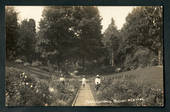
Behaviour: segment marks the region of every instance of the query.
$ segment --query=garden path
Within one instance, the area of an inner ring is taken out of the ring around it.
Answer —
[[[87,83],[85,87],[82,86],[80,89],[76,100],[74,106],[96,106],[95,100],[92,94],[89,84]]]

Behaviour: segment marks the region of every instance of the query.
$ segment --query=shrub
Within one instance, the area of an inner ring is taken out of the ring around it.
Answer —
[[[23,72],[22,70],[11,67],[7,67],[6,70],[6,106],[67,106],[65,105],[70,106],[79,88],[79,82],[74,80],[68,79],[67,80],[64,85],[57,80],[59,78],[52,76],[53,77],[49,80],[37,80],[28,73]]]
[[[66,79],[64,83],[60,82],[57,77],[53,76],[51,79],[50,84],[49,83],[50,88],[53,88],[54,90],[51,95],[52,95],[51,97],[55,98],[53,102],[52,100],[53,104],[52,102],[51,106],[70,106],[72,103],[79,88],[80,84],[79,82],[74,79],[73,80],[69,79]]]
[[[37,81],[33,78],[27,73],[21,71],[21,70],[11,67],[6,69],[6,105],[9,106],[30,106],[43,105],[47,103],[48,103],[49,98],[48,97],[49,92],[43,90],[47,90],[48,86],[43,83],[44,82],[39,82]]]
[[[102,84],[98,92],[96,92],[96,95],[97,99],[102,100],[106,100],[111,101],[113,106],[115,105],[124,106],[129,106],[127,105],[134,106],[163,106],[163,91],[160,89],[156,89],[156,87],[152,86],[153,84],[140,81],[133,77],[133,78],[129,76],[111,76],[113,77],[108,77],[102,80]]]
[[[130,53],[127,53],[124,61],[123,64],[124,71],[126,71],[131,70],[131,66],[133,66],[134,69],[139,68],[141,68],[146,67],[152,65],[156,65],[157,63],[155,59],[154,61],[152,60],[157,58],[155,57],[157,57],[155,53],[146,48],[142,47],[137,47],[133,49],[132,52],[133,53],[128,54]]]

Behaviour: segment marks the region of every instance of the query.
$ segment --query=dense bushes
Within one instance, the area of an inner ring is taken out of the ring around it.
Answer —
[[[102,80],[102,84],[100,90],[96,92],[95,90],[94,94],[95,93],[98,100],[101,101],[107,101],[112,103],[108,105],[117,106],[129,106],[127,105],[134,106],[163,106],[163,90],[162,90],[159,88],[153,86],[154,84],[140,80],[137,79],[136,76],[130,75],[122,75],[118,76],[106,77]]]
[[[130,70],[132,66],[134,69],[138,68],[142,68],[148,66],[157,65],[157,63],[153,62],[154,57],[156,60],[157,58],[154,53],[150,50],[146,48],[142,47],[136,47],[138,48],[134,48],[132,53],[128,54],[127,52],[126,57],[123,64],[125,72],[126,70]]]
[[[11,67],[6,69],[6,105],[9,106],[31,106],[44,105],[49,102],[48,101],[49,97],[48,96],[49,92],[47,88],[48,88],[48,85],[46,85],[42,82],[39,82],[37,81],[27,74],[18,69]]]
[[[7,67],[6,70],[6,106],[60,106],[71,105],[72,102],[79,87],[79,82],[72,80],[68,79],[68,81],[63,84],[59,83],[59,82],[57,79],[57,77],[53,77],[49,80],[37,80],[31,76],[30,75],[29,73],[25,73],[19,69],[18,69],[11,67]]]
[[[52,76],[51,80],[49,84],[49,88],[51,92],[51,97],[53,97],[52,103],[49,105],[54,106],[71,106],[72,103],[79,88],[80,84],[79,82],[74,79],[66,79],[64,83],[59,82],[56,76]]]

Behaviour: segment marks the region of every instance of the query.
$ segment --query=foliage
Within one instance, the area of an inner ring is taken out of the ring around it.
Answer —
[[[17,69],[13,67],[7,67],[6,72],[6,106],[63,106],[67,105],[67,106],[71,105],[72,102],[76,94],[80,84],[77,81],[69,79],[68,80],[64,85],[57,80],[57,77],[54,77],[49,80],[37,80],[34,76],[34,79],[29,72],[27,73],[26,73],[19,69]]]
[[[35,28],[35,21],[33,19],[25,20],[22,21],[20,25],[18,22],[18,13],[16,12],[14,7],[8,6],[7,6],[5,11],[6,23],[6,54],[7,60],[15,59],[19,57],[21,58],[25,58],[27,59],[23,61],[31,61],[33,57],[35,46],[35,37],[36,33]]]
[[[107,101],[112,103],[107,105],[118,106],[158,106],[163,106],[164,104],[163,98],[164,98],[162,89],[158,88],[151,83],[149,82],[146,83],[146,82],[142,80],[138,80],[137,76],[135,75],[114,75],[116,76],[105,77],[102,79],[102,83],[100,88],[99,91],[95,92],[96,96],[99,101]]]
[[[101,18],[98,11],[97,7],[88,6],[90,7],[81,6],[83,7],[78,7],[74,10],[76,10],[76,12],[80,10],[80,17],[82,18],[77,18],[77,15],[76,17],[79,21],[77,28],[78,29],[77,32],[79,36],[79,43],[77,43],[80,48],[79,54],[80,52],[80,57],[81,57],[83,62],[83,58],[84,59],[88,61],[98,60],[103,54],[103,46],[101,42],[102,37],[101,30],[102,29],[101,22]],[[74,16],[76,15],[75,13]]]
[[[74,80],[77,80],[75,79],[66,79],[64,83],[61,83],[56,76],[52,76],[51,81],[49,84],[49,87],[54,89],[55,90],[52,92],[50,97],[54,98],[52,99],[54,100],[50,100],[53,102],[49,105],[52,106],[70,106],[72,103],[78,90],[80,86],[80,82]]]
[[[163,36],[162,21],[163,23],[162,16],[162,7],[155,6],[151,7],[147,7],[148,6],[144,7],[140,7],[133,10],[132,13],[127,16],[126,20],[127,22],[124,27],[128,33],[126,33],[128,38],[131,39],[130,43],[133,44],[140,45],[150,49],[151,50],[155,51],[157,53],[158,48],[162,48],[163,40]]]
[[[15,10],[14,7],[8,6],[5,9],[5,15],[6,23],[5,21],[6,27],[6,55],[7,59],[15,59],[16,55],[17,57],[16,51],[17,53],[17,47],[18,31],[18,24],[17,22],[18,18],[18,14]]]
[[[26,19],[22,21],[19,27],[19,35],[21,36],[19,36],[17,44],[18,48],[18,54],[21,56],[27,57],[26,58],[25,62],[26,61],[31,62],[33,59],[33,57],[35,53],[35,43],[36,33],[35,24],[35,20],[31,19],[27,20]]]
[[[102,40],[109,53],[109,57],[108,57],[110,61],[110,63],[112,66],[116,66],[120,63],[116,60],[118,60],[117,56],[118,54],[118,49],[120,45],[121,37],[119,33],[119,31],[118,31],[113,18],[112,17],[111,22],[106,30],[105,29],[104,35]]]
[[[12,67],[6,69],[6,104],[8,106],[37,106],[44,105],[49,102],[49,99],[48,94],[49,96],[48,86],[46,85],[42,82],[38,82],[28,74],[25,73],[18,69],[16,69]]]
[[[133,66],[136,62],[137,65],[135,65],[136,67],[140,66],[140,62],[148,57],[149,57],[150,61],[145,60],[146,64],[145,62],[142,66],[152,65],[152,64],[151,60],[155,59],[155,56],[158,61],[157,66],[162,61],[163,53],[162,55],[163,45],[163,38],[162,21],[163,23],[162,14],[162,7],[157,6],[149,7],[151,6],[148,6],[144,7],[138,7],[133,10],[126,18],[126,22],[121,30],[121,34],[122,40],[120,44],[118,56],[120,61],[122,62],[122,67],[126,68],[127,63],[128,61],[128,64]],[[134,60],[142,60],[138,62]],[[142,58],[144,59],[137,58],[138,56]],[[141,50],[141,53],[138,51]],[[151,52],[151,54],[148,53]],[[144,53],[143,55],[142,52]]]
[[[101,19],[97,8],[93,6],[73,6],[61,6],[57,7],[53,6],[49,6],[44,8],[43,14],[43,18],[40,22],[40,30],[38,33],[38,37],[40,42],[38,42],[39,49],[41,53],[40,53],[42,58],[43,57],[45,61],[55,65],[60,69],[69,70],[71,64],[75,69],[79,66],[83,66],[85,69],[85,66],[84,66],[87,61],[92,63],[96,60],[100,61],[100,59],[103,55],[104,50],[101,41],[102,34],[101,33]]]
[[[74,39],[74,32],[69,29],[73,26],[73,21],[71,16],[72,14],[72,7],[56,7],[52,6],[50,7],[46,7],[43,12],[43,18],[40,22],[40,26],[39,37],[38,37],[40,40],[40,47],[42,47],[42,51],[43,51],[41,55],[44,57],[49,57],[47,58],[51,61],[49,62],[54,64],[57,63],[59,63],[58,64],[64,61],[68,55],[67,56],[67,52],[69,54],[72,48],[74,48],[74,41],[75,43],[76,39]],[[52,60],[55,58],[56,61]],[[71,58],[71,53],[70,56]]]
[[[27,20],[23,20],[20,25],[17,22],[17,13],[13,7],[6,7],[6,34],[7,45],[6,49],[7,55],[7,59],[17,58],[21,59],[22,58],[26,61],[30,62],[35,60],[35,59],[42,62],[42,65],[47,65],[50,72],[55,69],[58,71],[64,71],[68,74],[76,69],[79,69],[81,73],[90,71],[99,73],[103,71],[108,72],[112,72],[112,68],[114,69],[120,67],[124,70],[130,70],[131,67],[135,68],[148,66],[153,65],[158,65],[163,56],[162,55],[163,46],[162,31],[162,7],[155,6],[151,7],[149,6],[136,8],[127,16],[125,25],[119,32],[116,27],[113,19],[103,35],[101,32],[102,27],[101,22],[102,18],[100,16],[97,7],[93,6],[48,6],[44,8],[42,16],[43,16],[39,24],[39,31],[36,35],[35,26],[35,21],[32,19]]]
[[[139,68],[143,68],[148,66],[152,66],[155,65],[153,61],[153,59],[157,58],[155,55],[155,53],[148,49],[143,47],[137,47],[133,49],[131,53],[127,53],[125,59],[124,64],[123,62],[124,66],[123,69],[125,70],[129,70]]]

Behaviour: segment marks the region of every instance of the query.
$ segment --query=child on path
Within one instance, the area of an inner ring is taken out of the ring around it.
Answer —
[[[86,80],[85,76],[83,76],[82,81],[82,85],[84,88],[86,84]]]

